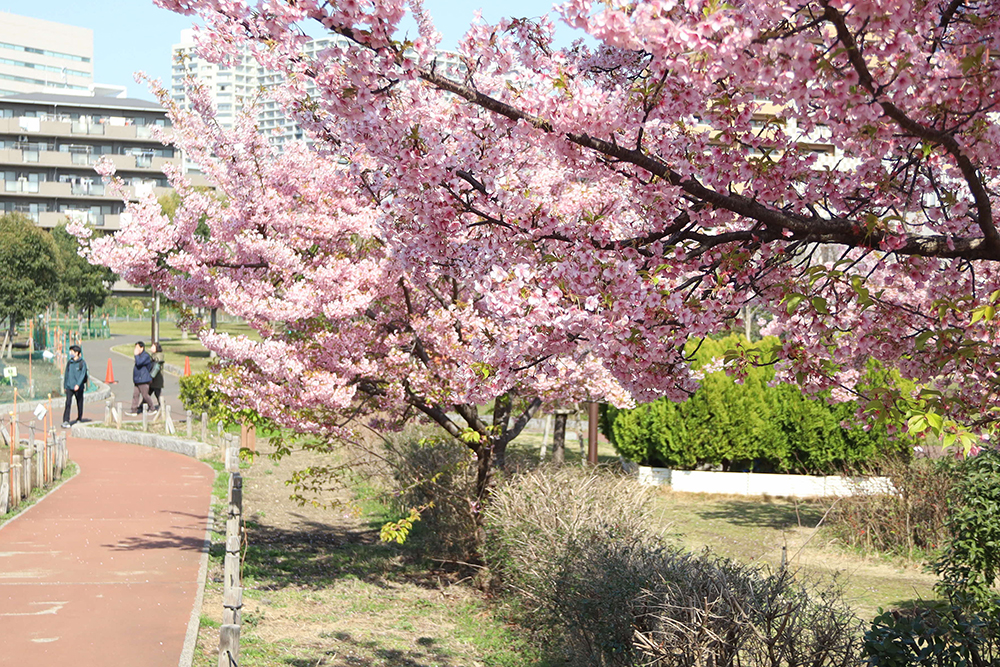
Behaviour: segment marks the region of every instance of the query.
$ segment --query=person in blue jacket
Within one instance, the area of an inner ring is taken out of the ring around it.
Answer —
[[[62,426],[68,429],[71,425],[70,420],[72,403],[75,396],[77,405],[78,421],[83,421],[83,395],[89,379],[87,365],[82,356],[81,346],[76,345],[70,345],[70,357],[67,361],[64,377],[64,386],[66,397]]]
[[[148,406],[146,411],[155,411],[159,407],[154,405],[149,392],[149,387],[152,380],[151,370],[153,365],[153,361],[150,355],[146,352],[144,343],[140,341],[134,345],[134,360],[133,378],[134,388],[133,399],[130,414],[139,414],[144,404]]]

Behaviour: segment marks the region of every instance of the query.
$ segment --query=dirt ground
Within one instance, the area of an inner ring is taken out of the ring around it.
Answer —
[[[295,469],[328,462],[321,456],[298,453],[277,463],[262,456],[244,472],[244,503],[248,545],[244,566],[244,601],[240,665],[461,667],[534,664],[530,650],[497,619],[474,587],[460,585],[469,572],[455,567],[411,564],[400,546],[380,543],[378,529],[356,506],[348,503],[332,509],[290,502],[291,487],[285,484]],[[221,544],[213,549],[195,666],[217,665],[218,629],[222,607]],[[321,501],[347,500],[346,494],[328,493]]]

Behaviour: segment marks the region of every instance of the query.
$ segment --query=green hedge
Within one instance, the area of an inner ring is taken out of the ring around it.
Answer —
[[[854,403],[830,404],[821,398],[806,397],[797,386],[789,385],[769,386],[774,377],[773,367],[752,367],[744,384],[738,384],[723,372],[708,373],[693,397],[684,403],[673,403],[664,398],[628,411],[606,407],[601,421],[604,433],[624,457],[642,464],[679,469],[694,469],[700,466],[721,466],[723,470],[750,470],[759,472],[832,473],[890,451],[907,453],[910,443],[888,437],[885,426],[875,425],[867,432],[856,421]],[[720,340],[706,340],[695,355],[695,366],[700,366],[722,356],[739,342],[739,338],[733,336]],[[853,425],[842,429],[841,422]]]

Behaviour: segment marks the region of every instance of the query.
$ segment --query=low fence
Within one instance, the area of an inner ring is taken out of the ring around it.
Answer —
[[[243,590],[241,573],[242,561],[242,549],[244,538],[243,528],[242,497],[243,480],[239,470],[239,456],[240,442],[228,437],[227,445],[224,449],[226,469],[229,475],[223,588],[223,618],[220,630],[220,644],[218,662],[219,667],[237,667],[239,663],[239,642],[242,620],[241,615]],[[245,431],[242,440],[246,442]]]
[[[28,498],[34,489],[50,486],[53,482],[60,479],[68,462],[68,454],[65,435],[57,435],[55,428],[49,431],[43,441],[36,440],[33,427],[29,433],[28,438],[21,440],[16,421],[12,421],[10,425],[5,424],[2,430],[9,454],[7,461],[0,461],[0,515],[4,515],[17,507]]]
[[[624,462],[625,469],[635,475],[641,484],[670,486],[674,491],[702,493],[754,496],[811,497],[840,497],[871,493],[890,493],[894,490],[888,477],[851,477],[835,475],[822,476],[758,473],[678,470],[637,465],[630,462]]]

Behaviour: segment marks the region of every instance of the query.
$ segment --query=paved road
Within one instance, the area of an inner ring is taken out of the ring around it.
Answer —
[[[199,568],[208,519],[214,471],[204,463],[177,454],[131,445],[69,438],[70,457],[80,465],[80,473],[34,507],[0,529],[0,665],[23,667],[70,665],[77,667],[153,667],[178,665],[199,586]]]

